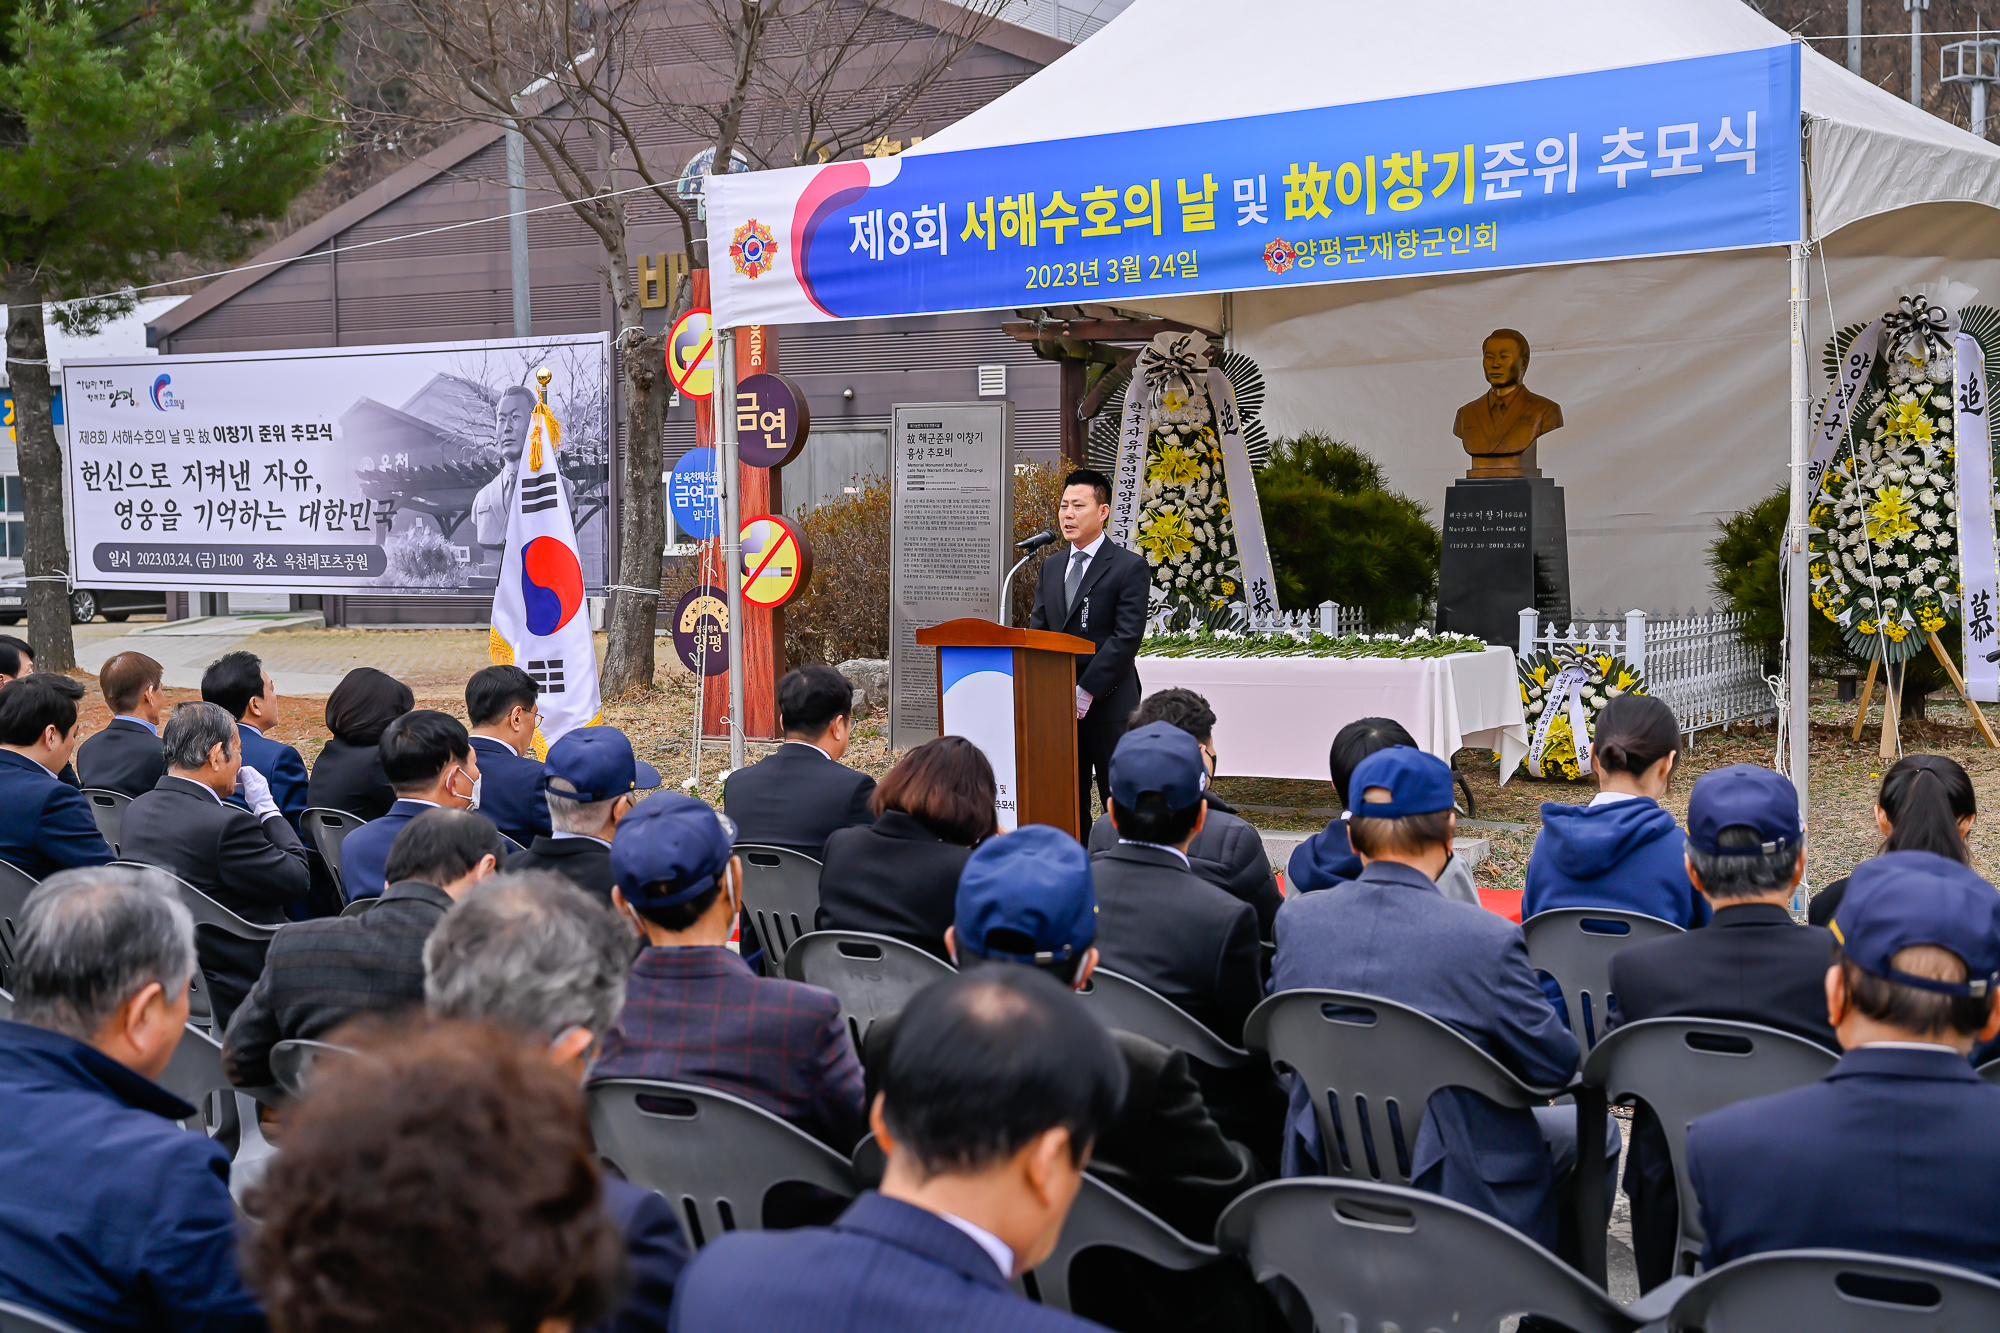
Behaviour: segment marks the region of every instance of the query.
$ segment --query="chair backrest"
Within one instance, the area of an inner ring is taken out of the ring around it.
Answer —
[[[324,1056],[350,1054],[349,1049],[335,1044],[303,1039],[288,1039],[275,1044],[269,1055],[269,1065],[277,1085],[287,1096],[296,1097],[302,1095],[308,1085],[315,1062]]]
[[[165,876],[174,884],[197,926],[208,926],[238,938],[253,941],[269,941],[281,927],[249,922],[164,868],[137,861],[119,860],[112,864],[150,870]]]
[[[784,955],[794,940],[813,931],[819,900],[820,862],[792,849],[765,845],[739,844],[734,850],[743,862],[743,905],[764,955],[766,975],[783,976]]]
[[[1813,1333],[1989,1333],[2000,1326],[2000,1282],[1981,1274],[1946,1265],[1837,1250],[1805,1250],[1764,1253],[1738,1260],[1699,1277],[1675,1301],[1663,1327],[1676,1333],[1731,1333],[1735,1330],[1811,1329]]]
[[[1668,1018],[1647,1020],[1614,1029],[1584,1060],[1582,1081],[1604,1089],[1609,1102],[1635,1097],[1647,1102],[1657,1116],[1669,1145],[1679,1203],[1682,1253],[1698,1255],[1703,1242],[1695,1196],[1688,1178],[1685,1147],[1688,1127],[1694,1118],[1737,1102],[1789,1090],[1820,1079],[1838,1062],[1836,1053],[1798,1036],[1759,1025],[1721,1020]]]
[[[1403,1185],[1409,1181],[1417,1132],[1432,1094],[1444,1088],[1466,1088],[1503,1106],[1520,1108],[1546,1103],[1559,1089],[1532,1089],[1455,1029],[1411,1007],[1363,994],[1329,990],[1298,990],[1275,994],[1258,1005],[1246,1022],[1245,1045],[1268,1052],[1274,1069],[1299,1075],[1311,1093],[1321,1137],[1321,1154],[1329,1175],[1352,1175]]]
[[[1046,1305],[1067,1311],[1071,1309],[1070,1270],[1075,1259],[1085,1250],[1102,1247],[1120,1249],[1168,1270],[1186,1271],[1222,1261],[1221,1252],[1214,1247],[1187,1239],[1158,1217],[1095,1177],[1085,1174],[1052,1254],[1025,1277],[1033,1279],[1033,1295]]]
[[[11,992],[0,988],[0,1019],[12,1020],[13,1015],[13,998]]]
[[[676,1210],[691,1242],[697,1247],[725,1231],[762,1229],[763,1201],[772,1186],[799,1181],[848,1198],[858,1192],[850,1162],[806,1133],[743,1099],[709,1088],[663,1081],[612,1079],[593,1083],[588,1091],[592,1127],[598,1153],[613,1163],[630,1183],[661,1193]]]
[[[156,1081],[162,1087],[197,1107],[198,1119],[184,1124],[186,1128],[216,1133],[218,1123],[209,1100],[211,1093],[232,1091],[232,1085],[224,1070],[220,1041],[190,1022],[184,1031],[167,1067]]]
[[[904,941],[864,932],[818,931],[798,937],[784,955],[783,968],[785,977],[831,990],[838,999],[857,1054],[861,1052],[868,1029],[876,1019],[899,1012],[911,996],[929,984],[956,971],[948,963]]]
[[[341,887],[340,864],[340,847],[347,834],[368,822],[353,813],[322,807],[310,807],[301,813],[300,830],[310,838],[333,879],[337,890]]]
[[[1977,1071],[1981,1078],[1989,1083],[2000,1085],[2000,1058],[1996,1058],[1978,1066]]]
[[[97,828],[115,856],[120,854],[120,842],[123,812],[133,798],[120,792],[98,788],[86,788],[81,792],[89,804]]]
[[[1234,1068],[1250,1063],[1254,1058],[1249,1051],[1228,1044],[1170,1000],[1137,981],[1099,967],[1079,993],[1089,1009],[1106,1028],[1131,1032],[1151,1039],[1216,1068]]]
[[[1621,1333],[1634,1325],[1606,1293],[1527,1237],[1478,1211],[1430,1193],[1371,1182],[1317,1178],[1267,1182],[1232,1201],[1217,1224],[1220,1249],[1243,1255],[1259,1283],[1282,1277],[1305,1299],[1318,1330],[1449,1329],[1493,1333],[1507,1315],[1533,1313],[1579,1333]]]
[[[0,987],[11,992],[15,987],[17,932],[26,900],[40,882],[9,862],[0,861]]]
[[[1599,908],[1561,908],[1538,913],[1521,923],[1532,966],[1553,976],[1562,990],[1571,1030],[1586,1053],[1605,1036],[1609,998],[1609,964],[1612,956],[1631,945],[1684,932],[1673,923],[1641,913]]]
[[[48,1314],[9,1302],[0,1301],[0,1333],[77,1333],[76,1329]]]
[[[203,1133],[225,1145],[232,1157],[231,1192],[238,1199],[261,1175],[263,1167],[275,1150],[262,1135],[258,1120],[259,1100],[274,1097],[274,1089],[233,1089],[222,1065],[220,1042],[192,1022],[187,1027],[167,1067],[157,1081],[159,1085],[196,1107],[196,1117],[181,1124],[189,1131]]]
[[[343,917],[355,917],[363,915],[374,908],[380,901],[379,897],[368,897],[356,899],[347,903],[338,914]]]

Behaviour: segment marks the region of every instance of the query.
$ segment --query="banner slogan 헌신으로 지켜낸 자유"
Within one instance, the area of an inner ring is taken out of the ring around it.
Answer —
[[[538,365],[550,368],[549,405],[563,426],[559,481],[576,523],[580,569],[591,593],[606,583],[610,543],[608,338],[593,334],[536,339],[68,362],[64,370],[71,542],[77,578],[88,586],[368,594],[491,596],[497,585],[507,529],[507,491],[527,444]]]
[[[885,157],[717,177],[709,183],[708,210],[717,245],[712,303],[718,327],[1127,300],[1787,244],[1799,236],[1800,52],[1786,46],[1412,97],[1048,142]]]

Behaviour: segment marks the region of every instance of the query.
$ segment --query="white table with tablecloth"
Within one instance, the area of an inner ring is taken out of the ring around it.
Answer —
[[[1429,658],[1211,657],[1138,657],[1137,671],[1145,693],[1181,686],[1205,696],[1218,718],[1214,734],[1219,775],[1327,780],[1330,745],[1341,727],[1360,717],[1379,716],[1402,722],[1422,749],[1449,762],[1455,751],[1468,745],[1500,752],[1503,783],[1528,751],[1530,735],[1520,697],[1514,651],[1491,646],[1484,651]]]

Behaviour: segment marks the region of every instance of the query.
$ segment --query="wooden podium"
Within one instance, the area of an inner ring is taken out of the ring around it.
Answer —
[[[994,766],[1000,827],[1010,829],[1023,824],[1046,824],[1066,831],[1079,840],[1078,759],[1075,699],[1077,654],[1096,651],[1091,640],[1055,632],[1007,627],[971,617],[916,630],[915,641],[939,651],[939,733],[971,739]]]

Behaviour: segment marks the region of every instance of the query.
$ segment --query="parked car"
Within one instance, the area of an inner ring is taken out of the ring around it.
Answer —
[[[134,614],[165,614],[165,592],[152,590],[75,588],[70,595],[72,623],[89,623],[101,613],[107,621],[122,622]],[[14,580],[0,583],[0,626],[18,625],[25,617],[25,581]]]

